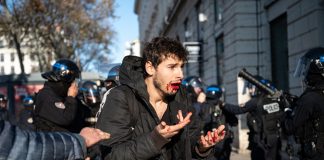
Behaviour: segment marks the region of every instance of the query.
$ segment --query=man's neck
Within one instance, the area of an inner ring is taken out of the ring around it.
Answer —
[[[149,100],[160,120],[163,116],[165,111],[166,111],[167,107],[167,102],[162,95],[161,91],[160,91],[154,86],[153,81],[151,78],[147,78],[146,80],[145,78],[145,82],[147,86],[147,91],[149,95]]]

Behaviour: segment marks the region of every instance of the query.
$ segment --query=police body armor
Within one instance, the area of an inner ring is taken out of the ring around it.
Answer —
[[[278,100],[263,96],[259,101],[258,104],[256,111],[258,116],[257,120],[262,124],[258,125],[260,130],[260,138],[261,142],[265,145],[265,147],[269,146],[276,145],[277,142],[281,135],[281,131],[280,120],[284,113],[281,109],[280,104]]]

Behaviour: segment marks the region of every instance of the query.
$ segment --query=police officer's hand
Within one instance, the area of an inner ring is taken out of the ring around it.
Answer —
[[[78,93],[78,88],[76,82],[71,83],[71,86],[69,87],[67,95],[72,97],[76,97]]]
[[[100,141],[105,139],[109,139],[110,138],[110,134],[102,131],[99,129],[87,127],[83,128],[80,132],[80,135],[84,138],[86,145],[86,147],[89,147]]]
[[[190,118],[192,114],[191,112],[188,113],[184,119],[182,113],[182,112],[183,111],[179,110],[177,116],[177,117],[179,120],[178,124],[174,125],[168,125],[163,121],[157,126],[155,128],[156,131],[163,137],[167,139],[168,139],[179,133],[180,130],[186,126],[190,122]]]
[[[204,92],[200,92],[197,98],[197,102],[202,103],[204,103],[206,100],[206,94]]]
[[[198,140],[199,147],[198,145],[198,149],[200,152],[204,152],[206,151],[210,148],[216,144],[220,141],[224,139],[225,135],[225,130],[224,132],[225,127],[224,125],[220,125],[218,128],[211,132],[212,131],[208,131],[207,135],[201,135],[199,142]]]

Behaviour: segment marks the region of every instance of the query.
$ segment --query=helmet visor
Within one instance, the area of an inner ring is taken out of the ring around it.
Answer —
[[[310,63],[310,62],[307,58],[303,57],[302,56],[299,60],[294,73],[294,77],[300,77],[304,75],[306,75],[306,73],[304,73],[308,70]]]
[[[193,81],[189,82],[191,86],[195,88],[199,88],[204,89],[206,86],[201,80],[200,78],[196,80],[191,80]]]
[[[99,102],[100,102],[100,95],[98,90],[93,89],[89,89],[86,93],[85,91],[85,95],[84,93],[86,103],[91,104],[95,104]]]

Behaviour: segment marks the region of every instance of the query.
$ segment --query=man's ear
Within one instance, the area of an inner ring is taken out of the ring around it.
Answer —
[[[146,72],[149,76],[151,76],[155,73],[155,69],[154,66],[153,66],[151,61],[147,61],[145,64],[145,68]]]

